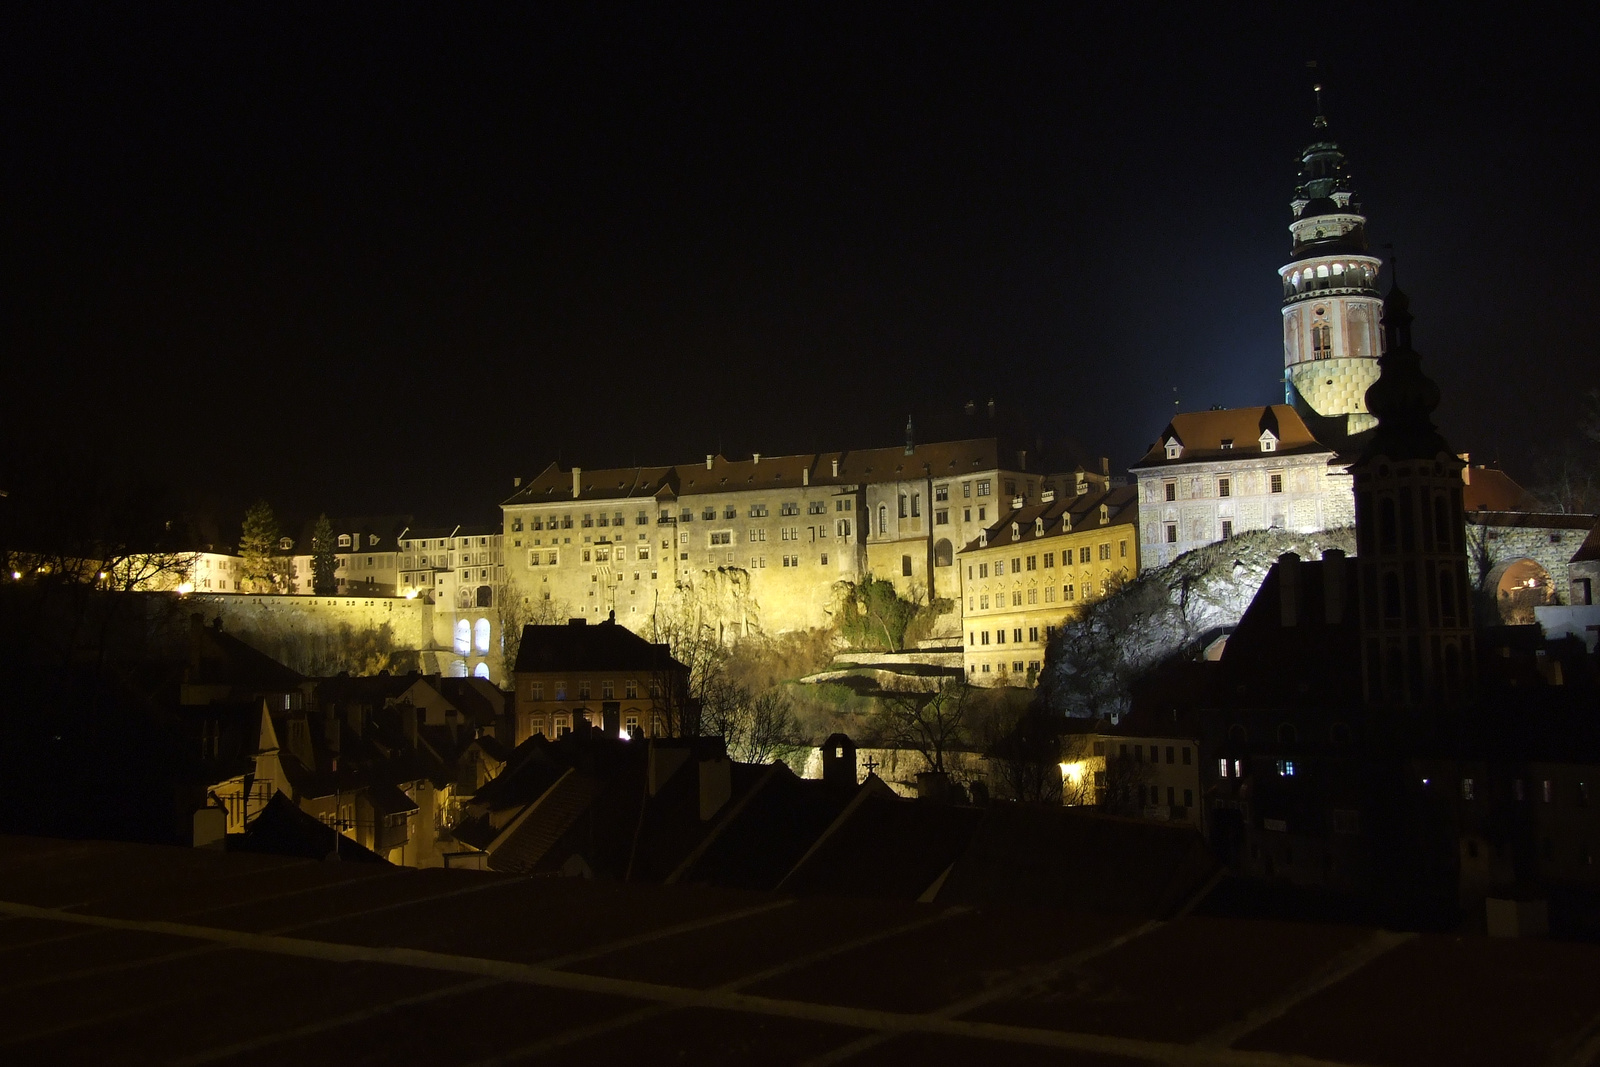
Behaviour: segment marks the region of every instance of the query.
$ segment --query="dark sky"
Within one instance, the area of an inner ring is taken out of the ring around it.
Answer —
[[[1278,269],[1287,257],[1290,192],[1313,112],[1306,59],[1318,58],[1333,132],[1348,150],[1375,244],[1395,243],[1424,358],[1445,391],[1439,421],[1454,444],[1528,477],[1534,449],[1559,444],[1582,390],[1600,382],[1594,327],[1595,250],[1593,21],[1575,6],[1570,25],[1505,6],[1494,19],[1385,5],[1173,5],[1082,15],[1078,5],[760,5],[509,5],[501,16],[464,4],[35,5],[10,12],[3,39],[5,463],[76,454],[103,468],[151,471],[225,510],[262,495],[286,512],[403,510],[438,519],[484,517],[522,475],[555,459],[588,467],[892,442],[907,414],[991,398],[1127,467],[1174,410],[1270,402],[1282,396]]]

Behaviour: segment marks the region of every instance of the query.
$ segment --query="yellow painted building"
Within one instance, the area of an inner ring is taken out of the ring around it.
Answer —
[[[1034,685],[1042,667],[1045,647],[1054,629],[1086,603],[1139,572],[1138,491],[1132,486],[1063,496],[1047,491],[1035,505],[1018,498],[1000,519],[958,553],[965,636],[965,668],[970,683],[984,685]]]

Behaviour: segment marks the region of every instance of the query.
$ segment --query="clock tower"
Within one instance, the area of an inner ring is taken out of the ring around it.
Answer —
[[[1379,377],[1378,360],[1385,349],[1381,323],[1382,298],[1377,288],[1380,260],[1368,254],[1366,219],[1352,185],[1347,160],[1339,145],[1330,138],[1317,85],[1318,114],[1314,121],[1314,139],[1301,154],[1301,169],[1291,205],[1291,262],[1281,268],[1286,399],[1315,425],[1315,418],[1344,421],[1344,433],[1350,436],[1373,428],[1375,420],[1364,404],[1367,391]]]

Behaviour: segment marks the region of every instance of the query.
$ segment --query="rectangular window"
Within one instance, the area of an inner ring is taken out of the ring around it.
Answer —
[[[1226,498],[1231,496],[1231,477],[1218,477],[1217,484],[1217,494],[1219,497]]]
[[[920,493],[913,493],[911,497],[911,517],[920,517]]]
[[[981,497],[990,495],[991,487],[991,483],[989,479],[979,479],[977,483],[977,495]]]
[[[1233,537],[1233,522],[1230,520],[1222,520],[1221,525],[1221,535],[1224,540]]]
[[[1220,758],[1218,762],[1219,766],[1219,776],[1225,778],[1229,777],[1229,761],[1225,758]]]
[[[1182,764],[1186,766],[1191,765],[1192,750],[1186,746],[1181,749],[1182,755]]]
[[[1086,546],[1079,549],[1079,563],[1084,564],[1089,563],[1091,559],[1091,548]]]
[[[945,525],[949,523],[949,509],[945,508],[935,510],[934,519],[936,525]]]
[[[988,577],[988,563],[980,563],[978,566],[978,575],[980,578],[984,578]]]
[[[1020,573],[1022,568],[1021,565],[1022,562],[1021,557],[1013,557],[1011,563],[1012,573]]]
[[[994,564],[994,573],[996,577],[1003,576],[1006,572],[1006,562],[1002,559],[1000,560],[996,560]]]
[[[1165,752],[1165,762],[1169,765],[1174,764],[1175,762],[1176,751],[1174,746],[1167,746]]]
[[[1275,472],[1270,475],[1270,493],[1279,494],[1283,492],[1283,474],[1280,472]]]
[[[1029,627],[1029,642],[1037,642],[1039,639],[1039,632],[1037,627]]]
[[[902,493],[898,495],[898,517],[903,519],[907,517],[907,495]]]
[[[578,699],[583,700],[589,699],[591,694],[591,683],[587,680],[578,682]]]
[[[637,680],[630,680],[625,682],[625,687],[624,691],[626,699],[636,699],[638,696],[638,684]]]
[[[1169,481],[1164,484],[1165,501],[1176,501],[1176,485],[1175,481]]]
[[[1037,594],[1038,596],[1038,591],[1036,588],[1032,588],[1027,591],[1027,603],[1033,605],[1038,603]]]
[[[1111,546],[1109,542],[1098,545],[1098,557],[1101,561],[1105,561],[1111,559]]]
[[[1055,588],[1054,586],[1047,586],[1044,590],[1044,601],[1047,603],[1053,603],[1056,601]]]
[[[995,642],[997,645],[1006,643],[1006,633],[1004,629],[999,629],[995,631]]]
[[[970,498],[972,495],[972,482],[962,482],[962,494],[964,498]]]
[[[1022,639],[1022,632],[1021,628],[1014,628],[1012,634],[1012,639],[1014,643],[1021,643]]]
[[[1012,606],[1021,606],[1022,602],[1022,593],[1019,589],[1012,592]]]
[[[1168,544],[1175,544],[1178,540],[1178,529],[1176,524],[1166,524],[1166,540]]]
[[[990,645],[990,635],[988,631],[982,631],[980,637],[980,643],[985,646]]]
[[[946,502],[949,498],[949,488],[948,484],[934,486],[934,498],[936,502]]]
[[[530,699],[541,702],[544,698],[544,689],[542,681],[536,681],[531,683]]]
[[[614,699],[614,682],[608,680],[601,683],[601,695],[602,699],[609,700]]]

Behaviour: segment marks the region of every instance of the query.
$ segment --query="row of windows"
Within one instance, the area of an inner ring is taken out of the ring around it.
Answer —
[[[574,690],[567,681],[553,681],[550,686],[553,701],[566,701],[570,699],[583,700],[593,699],[593,685],[588,679],[577,682]],[[611,680],[602,680],[599,684],[599,699],[606,700],[616,699],[617,683]],[[529,699],[542,702],[545,698],[546,684],[541,679],[529,682]],[[623,699],[638,699],[640,692],[640,683],[636,680],[625,680],[623,684]],[[649,683],[649,697],[657,700],[661,695],[661,682],[652,679]]]
[[[459,548],[463,549],[473,547],[476,540],[477,547],[488,547],[490,538],[486,537],[461,537],[459,538],[423,539],[414,541],[409,539],[401,542],[402,549],[406,550],[435,548],[442,549]]]
[[[1168,544],[1176,544],[1178,540],[1179,528],[1176,522],[1165,523],[1165,539]],[[1234,522],[1230,519],[1223,519],[1221,523],[1221,539],[1225,540],[1231,538],[1234,533]]]
[[[1212,484],[1217,498],[1231,498],[1234,485],[1234,477],[1230,475],[1217,475]],[[1280,494],[1284,492],[1284,473],[1280,471],[1268,472],[1268,492],[1272,494]],[[1168,502],[1177,501],[1177,480],[1166,480],[1163,484],[1163,497]],[[1204,488],[1206,484],[1196,477],[1199,488]]]
[[[990,594],[968,595],[968,611],[987,610],[991,608],[1019,607],[1038,604],[1042,601],[1048,603],[1057,603],[1057,588],[1052,584],[1041,589],[1037,587],[1024,590],[1010,590],[1009,595],[1003,591],[993,595],[992,602]],[[1092,579],[1084,578],[1080,584],[1068,583],[1061,586],[1060,600],[1064,602],[1074,602],[1080,592],[1086,601],[1095,595],[1096,585]],[[1111,582],[1109,578],[1101,583],[1101,589],[1109,589]]]
[[[969,646],[990,645],[990,631],[969,631]],[[1011,643],[1022,643],[1024,639],[1024,627],[1014,627],[1009,630]],[[1038,626],[1026,627],[1027,641],[1034,643],[1039,643],[1041,630]],[[994,644],[999,645],[1006,644],[1008,631],[1005,627],[993,631]],[[1047,637],[1053,634],[1053,627],[1045,627],[1045,633]]]
[[[1112,559],[1112,546],[1109,541],[1095,546],[1083,546],[1077,550],[1077,563],[1086,565],[1096,558],[1102,562]],[[1017,573],[1041,569],[1039,555],[1011,557],[1010,563],[1011,573]],[[991,563],[968,564],[968,580],[990,577]],[[1007,572],[1007,560],[999,559],[992,563],[994,577],[1003,577]],[[1056,564],[1055,552],[1047,552],[1043,554],[1042,569],[1053,569]],[[1128,540],[1119,540],[1117,548],[1117,558],[1128,557]],[[1073,550],[1067,549],[1062,552],[1062,566],[1072,565]]]
[[[1116,757],[1122,759],[1131,759],[1136,762],[1162,763],[1162,746],[1153,744],[1148,746],[1148,761],[1146,757],[1146,746],[1137,744],[1118,743]],[[1192,765],[1194,750],[1188,746],[1164,745],[1166,764],[1171,765],[1181,760],[1181,764],[1185,766]],[[1108,741],[1095,741],[1092,748],[1093,755],[1103,757],[1109,754]]]
[[[1022,661],[1013,661],[1009,664],[1010,672],[1016,675],[1036,678],[1041,668],[1040,660]],[[1006,674],[1007,664],[1003,662],[993,666],[997,669],[992,671],[989,663],[976,664],[969,666],[968,671],[969,676],[983,674],[997,673]]]

